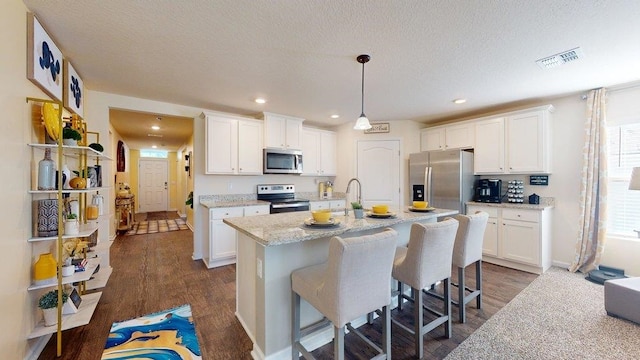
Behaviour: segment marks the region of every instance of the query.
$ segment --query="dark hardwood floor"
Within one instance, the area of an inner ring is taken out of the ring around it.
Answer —
[[[111,325],[115,321],[121,321],[184,304],[191,305],[203,359],[251,359],[252,343],[235,317],[235,269],[233,265],[207,270],[202,262],[192,260],[192,231],[185,230],[145,235],[119,236],[113,242],[110,255],[113,272],[106,287],[102,290],[102,296],[90,323],[86,326],[64,331],[62,335],[63,353],[59,359],[100,359]],[[442,359],[452,350],[535,279],[535,275],[485,263],[483,267],[485,297],[483,309],[478,311],[471,303],[467,307],[467,323],[463,324],[454,321],[452,339],[445,339],[441,328],[425,336],[425,358]],[[414,352],[412,338],[392,328],[393,359],[412,359]],[[373,355],[360,340],[347,335],[347,359],[363,359]],[[56,339],[54,334],[38,359],[56,359]],[[366,325],[360,328],[376,342],[380,340],[380,325],[378,319],[371,325]],[[332,358],[332,345],[328,344],[314,351],[317,358]],[[177,217],[174,213],[149,213],[147,220]],[[411,306],[406,306],[401,315],[396,309],[392,316],[411,317]],[[473,269],[469,267],[467,275],[472,284],[475,275]],[[454,308],[453,313],[455,321],[458,313]]]

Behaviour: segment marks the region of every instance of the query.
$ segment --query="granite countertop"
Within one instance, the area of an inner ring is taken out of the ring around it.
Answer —
[[[424,221],[443,216],[456,215],[458,210],[437,209],[432,212],[414,212],[404,211],[396,213],[396,217],[388,218],[372,218],[367,216],[363,219],[355,219],[352,211],[347,218],[341,214],[333,217],[340,222],[339,226],[316,228],[304,225],[304,221],[312,216],[309,212],[295,212],[244,217],[240,217],[224,219],[223,222],[255,240],[265,246],[273,246],[335,236],[350,232],[354,232],[382,228],[406,222]]]
[[[540,204],[518,203],[511,203],[507,202],[499,203],[493,203],[477,202],[473,201],[465,203],[468,205],[485,206],[489,207],[506,208],[517,209],[538,210],[542,210],[555,207],[554,198],[544,197],[546,198],[540,198]]]

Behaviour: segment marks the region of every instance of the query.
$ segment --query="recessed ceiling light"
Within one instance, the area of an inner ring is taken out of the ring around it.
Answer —
[[[340,117],[339,115],[335,114],[334,114],[330,116],[332,119],[336,119]]]
[[[155,145],[153,145],[152,148],[155,149],[158,147]]]
[[[256,97],[255,102],[259,104],[263,104],[267,102],[266,101],[264,98],[257,98]]]
[[[161,128],[159,126],[155,125],[154,124],[151,128],[154,130],[158,130]]]
[[[464,99],[460,98],[462,99],[457,99],[453,100],[453,103],[458,104],[462,104],[466,102],[466,99]]]

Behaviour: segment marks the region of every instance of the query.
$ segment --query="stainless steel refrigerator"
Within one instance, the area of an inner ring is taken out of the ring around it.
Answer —
[[[461,150],[448,150],[444,151],[434,151],[409,154],[409,185],[412,201],[428,201],[430,207],[456,209],[462,214],[466,213],[465,203],[472,200],[474,192],[474,182],[476,178],[473,174],[473,152]]]

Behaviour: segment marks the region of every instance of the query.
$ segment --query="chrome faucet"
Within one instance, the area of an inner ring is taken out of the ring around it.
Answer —
[[[351,178],[348,182],[347,188],[345,194],[345,198],[347,198],[348,199],[350,188],[351,183],[354,181],[358,183],[358,195],[357,200],[359,204],[361,204],[362,198],[361,184],[359,180],[356,178]],[[349,208],[348,204],[346,204],[345,209],[345,216],[348,216]]]

